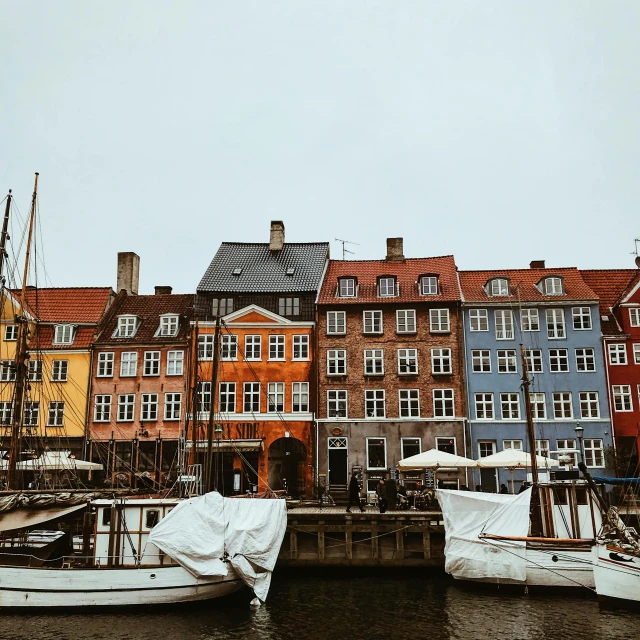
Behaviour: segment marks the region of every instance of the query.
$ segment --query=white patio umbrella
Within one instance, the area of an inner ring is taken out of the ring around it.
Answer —
[[[77,459],[71,456],[69,451],[46,451],[39,457],[34,459],[23,461],[17,464],[17,468],[23,470],[70,470],[74,471],[87,470],[102,470],[102,465],[100,464]]]
[[[514,482],[513,475],[516,468],[530,468],[532,465],[532,459],[530,454],[521,450],[513,449],[504,449],[504,450],[486,457],[480,458],[477,462],[479,468],[506,468],[510,471],[511,477],[511,487],[513,493],[514,491]],[[536,455],[536,463],[538,468],[548,468],[558,466],[558,462],[554,459]]]
[[[434,469],[434,484],[437,489],[437,472],[438,468],[468,468],[477,466],[477,461],[461,456],[438,450],[434,448],[416,455],[400,460],[398,464],[398,469],[405,471],[411,470]]]

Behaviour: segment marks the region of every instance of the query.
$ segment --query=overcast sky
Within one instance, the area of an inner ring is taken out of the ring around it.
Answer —
[[[342,256],[336,237],[357,242],[355,258],[384,258],[386,236],[404,236],[406,257],[454,254],[460,269],[526,267],[531,259],[546,259],[549,266],[633,267],[634,237],[640,237],[640,37],[640,1],[612,1],[353,1],[113,2],[0,1],[0,199],[12,187],[21,214],[28,212],[35,170],[40,172],[40,211],[46,269],[52,286],[115,286],[117,251],[136,251],[141,257],[141,293],[151,293],[155,284],[173,285],[176,292],[193,291],[221,241],[267,242],[271,218],[284,220],[287,241],[332,241],[332,257]]]

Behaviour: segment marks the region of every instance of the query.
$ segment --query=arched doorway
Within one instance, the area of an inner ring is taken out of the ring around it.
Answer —
[[[294,437],[283,437],[273,442],[270,446],[268,452],[268,478],[269,486],[274,490],[282,490],[286,487],[288,494],[294,497],[299,497],[305,494],[305,483],[307,456],[307,451],[304,443]]]

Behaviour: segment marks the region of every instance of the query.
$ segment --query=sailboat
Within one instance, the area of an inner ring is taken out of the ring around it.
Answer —
[[[483,582],[545,587],[595,588],[592,552],[601,523],[601,517],[596,498],[586,483],[575,479],[540,481],[537,456],[530,455],[532,486],[518,495],[509,495],[440,490],[436,494],[441,506],[445,525],[445,570],[457,579]],[[521,345],[521,355],[523,371],[522,384],[525,402],[529,448],[535,453],[535,436],[529,389],[530,383],[524,349]]]
[[[176,498],[127,496],[116,490],[22,491],[21,458],[23,401],[28,385],[28,330],[26,322],[20,321],[14,362],[16,374],[7,475],[8,490],[0,498],[0,532],[5,533],[5,544],[0,546],[0,608],[53,608],[171,604],[218,598],[249,585],[260,602],[266,598],[272,573],[286,528],[286,504],[284,500],[236,500],[224,498],[214,491],[187,499]],[[21,302],[23,308],[35,214],[38,178],[36,174],[29,221]],[[63,530],[53,535],[33,530],[45,524]],[[74,543],[74,537],[82,540],[78,549]],[[6,238],[6,222],[2,239]]]

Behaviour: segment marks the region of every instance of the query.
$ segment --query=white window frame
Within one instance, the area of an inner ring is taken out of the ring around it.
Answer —
[[[534,420],[538,421],[547,419],[546,402],[546,396],[544,392],[531,392],[530,395],[530,400],[533,417]],[[542,410],[540,413],[540,407]]]
[[[582,348],[576,348],[575,351],[576,371],[579,373],[587,373],[596,371],[595,348],[584,347]]]
[[[377,289],[378,287],[378,297],[397,297],[397,279],[392,276],[384,276],[378,278]]]
[[[248,334],[244,336],[244,353],[243,357],[245,361],[262,361],[262,336],[259,334]]]
[[[500,374],[518,374],[517,358],[516,349],[499,349],[497,352],[497,372]]]
[[[182,409],[182,393],[178,392],[168,392],[164,394],[164,421],[177,421],[181,419]]]
[[[536,454],[540,456],[548,458],[549,456],[549,439],[535,439]]]
[[[179,328],[179,314],[161,314],[157,335],[158,337],[172,337],[177,335]]]
[[[236,403],[237,399],[236,392],[236,382],[219,382],[218,411],[221,414],[236,414]]]
[[[633,411],[633,400],[631,392],[631,385],[612,385],[612,392],[613,408],[615,413],[625,413]],[[616,402],[620,399],[620,403]]]
[[[53,344],[62,345],[68,345],[73,344],[75,338],[76,326],[71,324],[56,324],[54,327],[54,333]]]
[[[419,371],[418,356],[418,350],[414,348],[397,349],[398,367],[398,375],[417,375]],[[409,370],[403,371],[403,366]]]
[[[260,413],[261,405],[261,384],[258,382],[244,382],[243,387],[243,413]],[[256,404],[257,399],[257,408],[255,408]]]
[[[508,450],[523,451],[523,441],[520,439],[506,439],[502,441],[503,450]]]
[[[292,382],[292,392],[291,409],[292,413],[308,413],[309,409],[309,382]],[[295,408],[297,404],[298,408]]]
[[[629,309],[629,318],[631,327],[640,327],[640,307],[633,307]]]
[[[51,428],[57,428],[64,427],[65,401],[49,401],[48,405],[47,420],[46,427]]]
[[[121,352],[120,365],[120,377],[136,377],[137,373],[137,369],[138,355],[137,351],[128,351],[126,352]]]
[[[580,411],[581,419],[600,419],[599,394],[595,391],[579,391],[579,397]]]
[[[28,380],[31,381],[38,382],[42,381],[43,367],[43,360],[29,360],[27,366],[28,376]]]
[[[619,366],[628,364],[627,356],[626,343],[608,343],[608,352],[609,364],[613,366]]]
[[[380,310],[363,310],[363,334],[383,334],[383,312]]]
[[[521,310],[520,314],[521,328],[522,332],[540,332],[539,310],[536,308],[526,308]]]
[[[489,332],[488,310],[481,308],[469,310],[469,326],[470,332]]]
[[[554,276],[544,278],[543,283],[543,290],[545,296],[559,296],[564,294],[563,286],[563,282],[562,278]]]
[[[495,415],[494,394],[491,392],[479,392],[474,394],[474,400],[475,420],[490,421],[495,419]]]
[[[453,373],[452,368],[452,356],[450,348],[432,348],[431,353],[432,375],[450,375]]]
[[[501,392],[500,397],[501,419],[504,421],[514,421],[521,420],[520,396],[518,392]]]
[[[502,341],[513,340],[515,336],[513,317],[513,313],[510,309],[494,310],[495,332],[496,340]]]
[[[286,361],[286,336],[279,334],[269,334],[269,344],[268,361]]]
[[[396,332],[400,334],[413,334],[417,332],[416,310],[412,309],[405,309],[401,310],[396,310]]]
[[[455,394],[454,389],[448,388],[437,388],[432,390],[433,408],[433,417],[438,418],[455,418]],[[451,405],[451,414],[447,414],[447,408],[449,402]]]
[[[570,373],[568,348],[554,348],[549,350],[549,369],[551,373]]]
[[[429,276],[425,275],[421,277],[420,282],[421,295],[428,296],[433,296],[438,295],[439,283],[439,278],[436,276]]]
[[[583,446],[585,462],[586,466],[592,468],[605,468],[606,464],[605,463],[603,440],[599,438],[585,438],[583,441]]]
[[[496,440],[478,440],[478,458],[488,457],[496,453]]]
[[[161,351],[145,351],[143,357],[143,376],[150,377],[159,376],[161,367]]]
[[[292,361],[310,361],[310,355],[309,334],[292,335]],[[296,351],[298,351],[298,355],[296,355]]]
[[[13,360],[7,360],[1,360],[0,377],[0,381],[7,382],[16,380],[16,371]]]
[[[429,309],[430,326],[429,329],[431,333],[450,333],[451,330],[450,325],[450,313],[448,308],[444,309]]]
[[[492,372],[491,353],[491,349],[475,349],[471,351],[472,373],[484,374]],[[483,368],[488,362],[488,369]]]
[[[118,317],[117,327],[113,335],[114,338],[130,338],[134,337],[138,327],[139,318],[134,315],[122,315]]]
[[[68,370],[69,360],[64,360],[56,359],[52,360],[51,379],[52,382],[68,382]]]
[[[167,350],[166,375],[169,376],[180,376],[184,374],[184,350]]]
[[[346,335],[346,311],[326,311],[326,331],[327,335]]]
[[[384,375],[384,349],[364,349],[364,376],[380,376]]]
[[[348,419],[348,391],[343,389],[331,389],[327,391],[327,417],[337,419]],[[344,416],[336,415],[332,415],[332,413],[336,414],[340,413],[340,407],[341,403],[344,403]],[[344,397],[340,397],[343,395],[344,393]],[[332,404],[334,407],[332,410]]]
[[[268,389],[267,412],[270,413],[283,413],[285,410],[285,386],[284,382],[268,382]]]
[[[327,376],[343,376],[347,374],[347,364],[346,349],[329,349],[327,352]],[[332,362],[334,364],[335,372],[330,371]]]
[[[118,397],[117,411],[116,422],[133,422],[135,419],[135,402],[136,394],[119,394]],[[121,417],[122,414],[121,409],[125,409],[124,417]]]
[[[5,327],[4,341],[16,341],[18,332],[18,325],[12,324],[7,324]]]
[[[492,278],[489,283],[489,289],[488,293],[490,297],[510,297],[510,291],[509,280],[505,278]]]
[[[567,338],[566,326],[564,310],[563,308],[551,308],[546,310],[547,336],[548,340],[558,340]]]
[[[542,349],[534,348],[529,349],[525,349],[525,358],[527,363],[527,367],[528,373],[544,373],[543,360],[543,356]]]
[[[140,422],[157,422],[158,418],[159,400],[159,393],[141,393],[140,418]]]
[[[350,278],[342,277],[338,279],[338,297],[345,298],[349,297],[351,298],[356,297],[356,291],[357,287],[355,278]]]
[[[210,412],[212,408],[212,402],[213,398],[212,393],[212,385],[210,381],[201,381],[197,383],[196,390],[196,394],[198,409],[198,415],[201,416]]]
[[[591,309],[590,307],[572,307],[572,326],[575,331],[579,331],[592,330],[593,328]]]
[[[220,336],[220,361],[238,361],[238,334],[224,334]]]
[[[639,365],[640,365],[640,343],[633,343],[633,348],[634,364]]]
[[[553,392],[552,395],[553,415],[555,420],[569,420],[573,419],[574,411],[573,413],[572,392]],[[558,416],[556,409],[558,405],[563,409],[562,413],[565,414],[564,409],[567,405],[569,408],[569,415],[562,415]]]
[[[384,389],[365,389],[364,400],[365,418],[367,419],[374,420],[386,417],[386,395]],[[373,402],[374,415],[368,415],[367,403]],[[382,411],[381,415],[378,413],[379,409],[379,403],[381,403]]]
[[[94,422],[102,422],[106,423],[111,422],[112,408],[112,394],[96,394],[94,402]]]
[[[420,398],[419,389],[398,389],[399,406],[399,418],[419,418],[421,414],[420,407]]]
[[[115,352],[101,352],[98,355],[98,359],[97,370],[96,377],[113,377],[114,373],[114,368]]]
[[[212,334],[198,334],[197,355],[198,361],[212,361],[213,357],[215,336]]]

